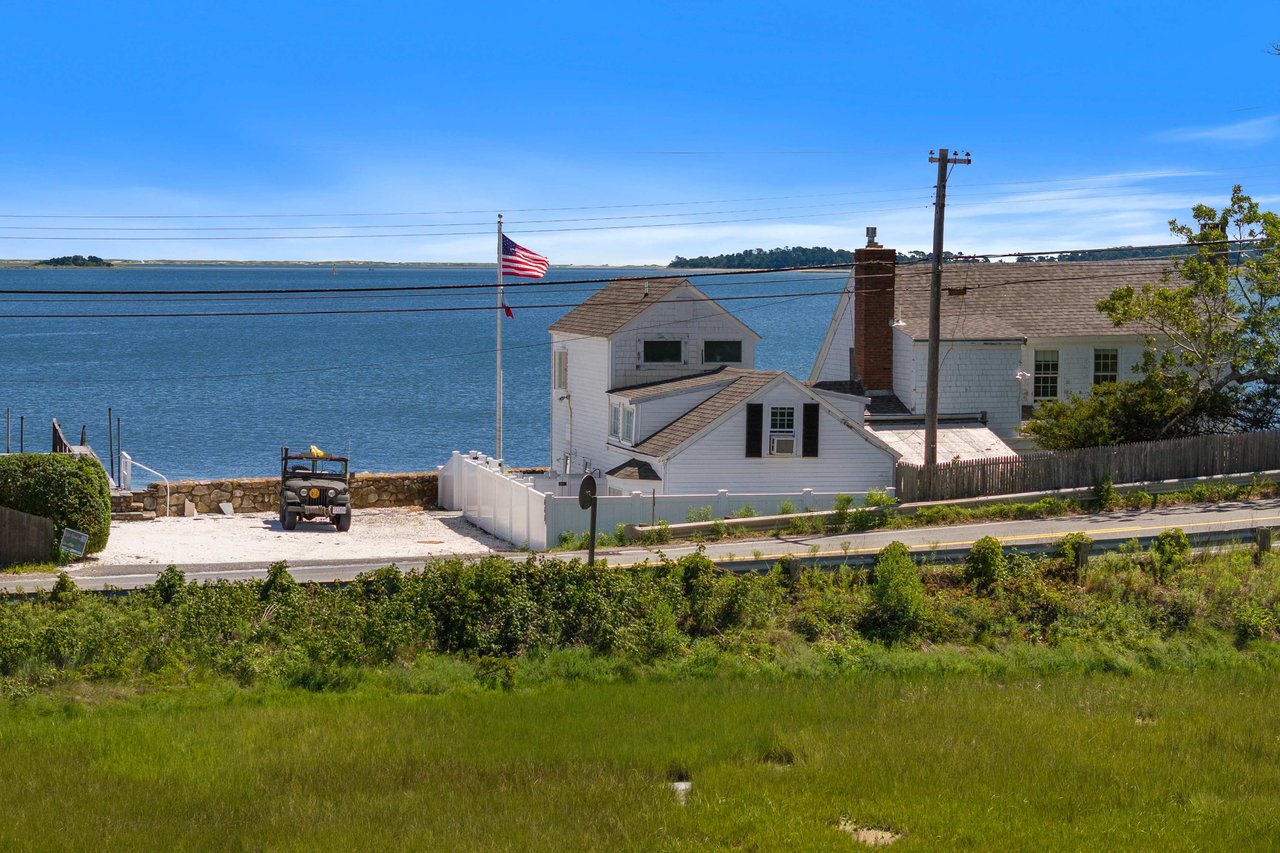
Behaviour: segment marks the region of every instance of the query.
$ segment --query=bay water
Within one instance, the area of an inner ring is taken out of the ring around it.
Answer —
[[[494,452],[495,297],[492,289],[433,290],[414,293],[343,293],[355,287],[493,284],[493,267],[338,266],[245,266],[148,264],[99,269],[0,269],[0,291],[37,290],[37,295],[0,292],[0,417],[11,411],[10,448],[18,450],[18,416],[24,416],[26,450],[49,451],[53,417],[74,443],[85,425],[89,444],[106,459],[108,405],[122,420],[123,447],[139,462],[175,478],[275,475],[281,445],[304,449],[310,445],[352,457],[353,471],[433,470],[454,450]],[[504,321],[505,457],[512,466],[549,464],[550,338],[548,326],[604,284],[577,281],[672,274],[662,269],[560,267],[534,285],[516,285],[506,291],[515,317]],[[756,366],[807,378],[844,280],[844,273],[778,273],[752,276],[715,275],[691,280],[761,335]],[[78,314],[189,314],[430,308],[419,312],[276,316],[208,316],[153,318],[76,318]],[[259,290],[339,287],[338,293],[298,295],[148,296],[137,290]],[[130,291],[130,296],[104,296],[106,290]],[[93,291],[87,294],[61,295],[66,290]]]

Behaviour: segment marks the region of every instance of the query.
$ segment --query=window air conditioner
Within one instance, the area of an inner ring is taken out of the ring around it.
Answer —
[[[770,435],[770,455],[777,456],[790,456],[794,455],[795,447],[795,440],[794,436],[786,435]]]

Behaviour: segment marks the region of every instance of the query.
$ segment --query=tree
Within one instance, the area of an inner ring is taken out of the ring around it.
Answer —
[[[1204,204],[1192,208],[1199,230],[1172,220],[1170,230],[1197,251],[1175,261],[1173,271],[1156,284],[1118,289],[1097,306],[1118,326],[1130,324],[1146,332],[1146,347],[1138,370],[1143,377],[1135,382],[1096,388],[1090,398],[1042,404],[1022,430],[1053,449],[1211,433],[1272,428],[1280,424],[1280,216],[1263,210],[1236,185],[1229,205],[1219,211]],[[1237,240],[1238,254],[1225,240]]]

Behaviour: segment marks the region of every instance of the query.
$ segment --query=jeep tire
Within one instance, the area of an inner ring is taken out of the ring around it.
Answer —
[[[352,517],[349,506],[346,512],[334,517],[334,523],[337,531],[342,532],[346,532],[350,530]]]
[[[292,511],[287,508],[287,505],[282,502],[280,507],[279,518],[283,530],[290,531],[296,529],[298,518],[298,513]]]

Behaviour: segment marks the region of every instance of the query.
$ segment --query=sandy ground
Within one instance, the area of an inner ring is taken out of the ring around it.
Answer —
[[[107,547],[94,562],[100,565],[146,565],[231,563],[282,560],[402,559],[509,549],[507,545],[461,519],[460,514],[427,512],[418,508],[358,509],[349,532],[340,533],[329,523],[300,521],[294,532],[283,531],[275,513],[256,513],[231,516],[201,515],[191,518],[160,518],[155,520],[113,523]]]

